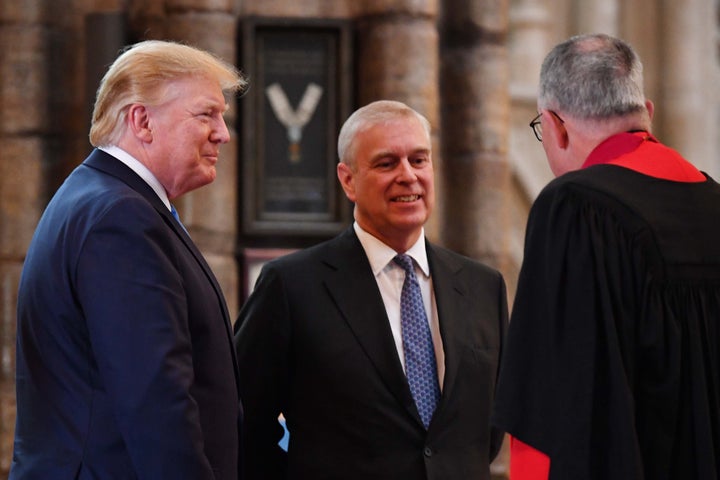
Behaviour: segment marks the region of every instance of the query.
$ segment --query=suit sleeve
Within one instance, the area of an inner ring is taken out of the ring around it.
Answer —
[[[508,325],[508,311],[507,288],[503,276],[498,272],[498,309],[499,315],[497,319],[498,323],[499,341],[499,356],[502,357]],[[490,449],[489,458],[491,462],[496,458],[501,449],[505,434],[503,430],[491,424],[490,441]],[[498,362],[498,370],[496,380],[499,376],[499,369],[502,362]],[[495,386],[497,388],[497,381]]]
[[[165,478],[196,480],[215,478],[205,454],[197,404],[189,391],[194,379],[193,354],[191,347],[185,287],[178,265],[177,244],[171,244],[170,231],[155,210],[140,200],[124,200],[112,205],[83,240],[75,272],[78,300],[84,310],[93,356],[96,360],[101,382],[106,390],[132,461],[140,478],[156,479]]]
[[[284,480],[287,476],[287,453],[277,444],[285,434],[277,419],[283,410],[287,387],[289,383],[288,358],[290,354],[290,344],[291,330],[290,317],[281,277],[270,263],[263,268],[253,292],[242,309],[236,324],[235,342],[240,373],[240,392],[245,414],[244,433],[245,480]]]

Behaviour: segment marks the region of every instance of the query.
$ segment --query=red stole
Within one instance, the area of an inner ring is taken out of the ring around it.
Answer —
[[[650,133],[644,131],[621,133],[610,137],[597,146],[588,157],[582,167],[583,168],[598,164],[608,164],[621,166],[652,177],[683,182],[701,182],[707,179],[700,171],[673,149],[659,143]]]

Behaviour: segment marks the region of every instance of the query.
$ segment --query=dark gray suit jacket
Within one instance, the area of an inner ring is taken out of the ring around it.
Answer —
[[[353,480],[489,479],[489,463],[499,449],[503,434],[490,428],[489,419],[507,315],[505,283],[499,273],[475,261],[427,243],[428,258],[435,291],[446,365],[442,398],[427,432],[422,426],[399,359],[380,293],[363,249],[352,227],[332,240],[266,264],[236,324],[236,340],[245,418],[247,479],[332,479]],[[291,436],[287,455],[276,445],[283,433],[276,420],[281,411],[286,418]]]

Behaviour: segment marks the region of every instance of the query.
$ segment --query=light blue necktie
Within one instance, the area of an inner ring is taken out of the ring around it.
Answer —
[[[180,219],[179,215],[177,211],[174,206],[174,205],[171,204],[171,214],[185,231],[189,236],[189,233]]]
[[[425,311],[421,293],[415,272],[412,258],[406,255],[398,255],[392,260],[405,270],[405,276],[401,296],[401,316],[402,338],[408,384],[424,426],[427,429],[435,409],[439,401],[440,395],[435,354],[430,329]]]

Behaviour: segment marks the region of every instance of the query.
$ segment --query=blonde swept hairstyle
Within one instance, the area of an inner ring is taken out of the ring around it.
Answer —
[[[247,82],[243,74],[235,67],[210,53],[188,45],[169,41],[149,40],[134,44],[124,50],[108,69],[101,81],[97,93],[89,136],[92,146],[107,146],[117,143],[125,131],[125,115],[132,104],[156,105],[161,103],[166,84],[171,80],[193,77],[209,78],[217,81],[225,95],[244,91],[247,86]]]

